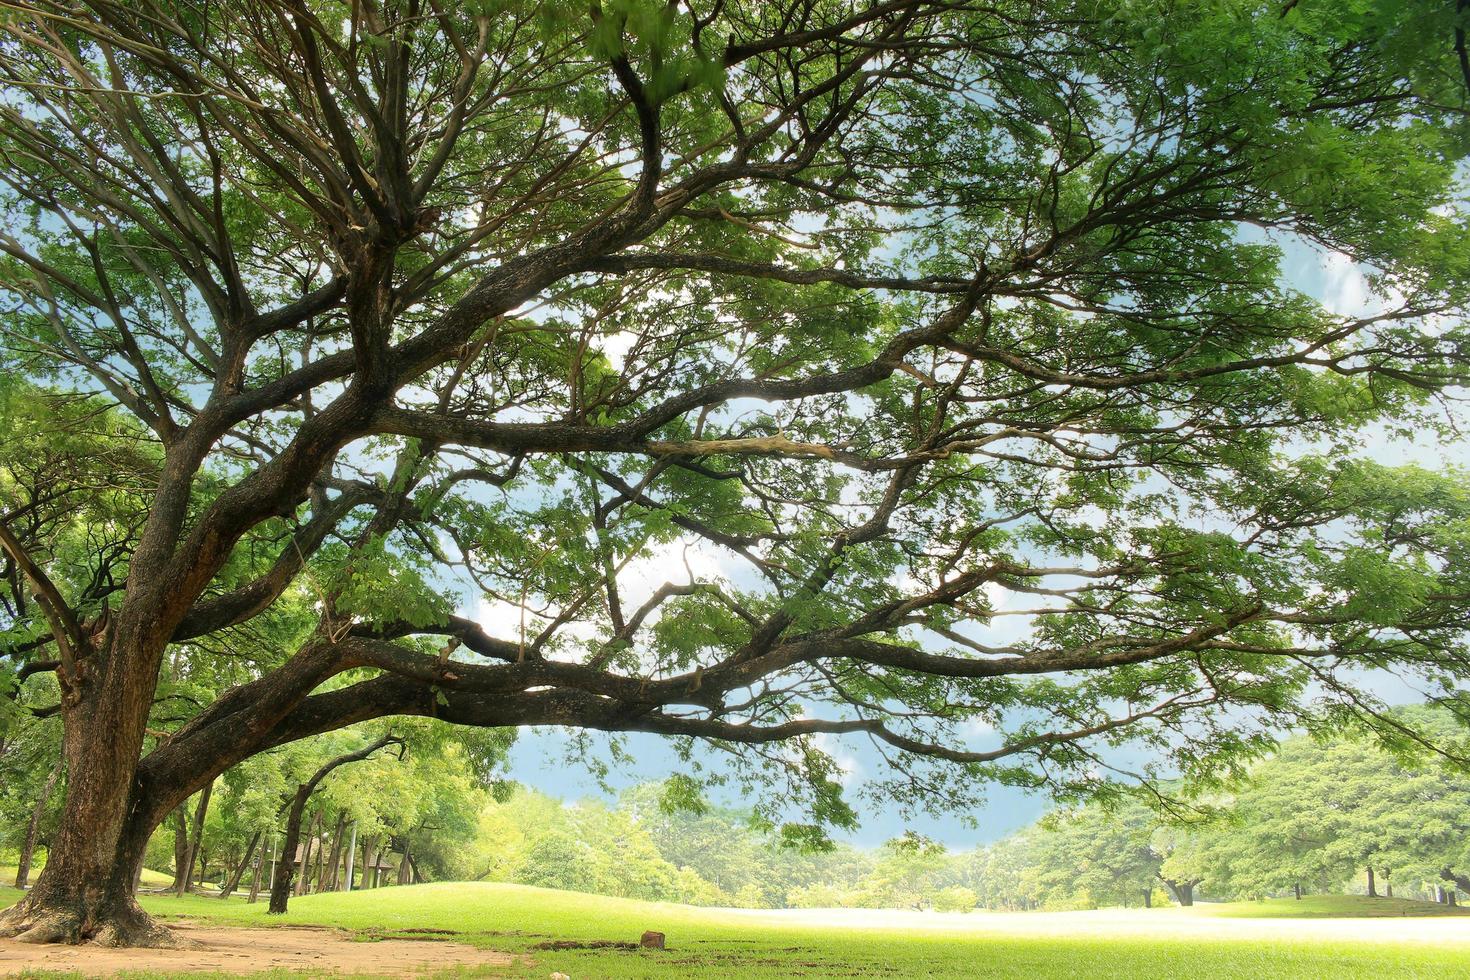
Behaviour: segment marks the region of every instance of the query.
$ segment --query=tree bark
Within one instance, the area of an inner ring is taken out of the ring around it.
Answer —
[[[314,886],[314,891],[319,893],[324,890],[326,870],[325,863],[326,849],[324,817],[319,816],[318,827],[317,853]]]
[[[342,856],[342,840],[346,824],[346,810],[339,812],[337,823],[332,836],[328,875],[323,881],[319,890],[324,891],[337,891],[340,875],[340,867]]]
[[[346,850],[346,856],[345,879],[341,890],[350,892],[353,888],[354,863],[358,830],[358,822],[353,820],[351,838]]]
[[[364,838],[363,846],[364,858],[361,888],[366,889],[376,887],[377,881],[377,842],[376,838]]]
[[[408,859],[410,870],[411,883],[418,883],[424,880],[417,866],[416,859],[409,854]]]
[[[212,793],[213,781],[212,778],[202,791],[195,809],[185,849],[186,853],[184,867],[182,875],[176,875],[175,891],[177,896],[181,897],[189,890],[196,862],[199,856],[202,831]]]
[[[222,899],[227,898],[237,889],[245,870],[250,864],[257,851],[256,845],[261,835],[260,831],[256,831],[248,843],[238,864],[217,896]]]
[[[1392,898],[1393,894],[1391,879],[1391,868],[1383,868],[1383,878],[1385,886],[1385,897]]]
[[[1296,900],[1302,900],[1302,889],[1299,882],[1294,884],[1294,896]]]
[[[1161,879],[1181,907],[1191,907],[1193,903],[1193,889],[1197,883],[1196,881],[1178,881],[1161,877]]]
[[[15,886],[18,890],[28,887],[30,870],[41,821],[44,815],[46,806],[63,770],[63,763],[59,759],[43,786],[32,811],[19,855]]]
[[[252,904],[258,900],[267,845],[266,841],[259,832],[256,836],[262,836],[255,854],[248,902]]]
[[[173,812],[174,834],[173,850],[174,854],[174,879],[169,887],[177,892],[185,878],[189,852],[188,839],[188,821],[185,808],[181,806]]]
[[[1152,907],[1151,901],[1152,893],[1152,888],[1145,888],[1143,891],[1143,904],[1146,909]]]
[[[398,871],[397,884],[404,885],[412,883],[410,853],[410,842],[406,836],[403,841],[403,852]]]
[[[1367,897],[1377,897],[1375,872],[1372,866],[1367,866]]]
[[[312,847],[317,835],[321,817],[320,811],[314,813],[308,826],[305,840],[300,843],[299,847],[292,846],[293,842],[289,839],[290,828],[288,823],[288,843],[283,849],[283,855],[289,868],[298,875],[295,881],[294,895],[301,896],[305,894],[311,870]],[[294,859],[299,848],[301,860]]]
[[[283,871],[277,875],[272,887],[269,910],[270,914],[281,914],[287,911],[295,863],[293,859],[299,842],[302,816],[309,798],[321,781],[339,766],[366,759],[378,750],[389,744],[402,744],[401,740],[387,735],[355,752],[342,755],[326,763],[306,782],[298,787],[289,811],[285,839],[282,846],[282,857]],[[303,866],[307,856],[303,854]]]

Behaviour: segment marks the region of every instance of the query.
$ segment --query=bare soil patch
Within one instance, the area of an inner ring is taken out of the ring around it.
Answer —
[[[65,971],[100,977],[128,971],[253,973],[271,970],[391,977],[419,977],[459,967],[511,967],[519,958],[513,954],[479,949],[466,944],[441,940],[387,939],[370,942],[354,941],[350,933],[331,929],[302,927],[248,928],[206,926],[187,922],[169,922],[169,926],[198,947],[184,950],[142,949],[114,949],[90,945],[72,946],[38,946],[0,939],[0,977],[31,971]]]

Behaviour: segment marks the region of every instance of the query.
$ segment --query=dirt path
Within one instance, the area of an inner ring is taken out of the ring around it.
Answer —
[[[90,977],[110,976],[121,971],[256,973],[262,971],[321,972],[392,977],[417,977],[458,967],[510,967],[519,958],[511,954],[480,949],[458,942],[393,939],[371,942],[355,942],[349,933],[323,928],[285,927],[259,929],[205,926],[187,922],[169,922],[169,926],[200,946],[189,950],[112,949],[94,946],[37,946],[0,939],[0,976],[10,976],[27,971],[46,970],[77,972]]]

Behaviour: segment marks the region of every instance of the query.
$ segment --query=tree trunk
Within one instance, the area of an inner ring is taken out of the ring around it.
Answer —
[[[63,770],[63,764],[59,759],[45,782],[32,811],[19,855],[15,886],[18,890],[28,886],[30,870],[41,821],[44,815],[46,806]]]
[[[353,820],[351,838],[346,851],[346,857],[345,878],[342,890],[350,892],[353,888],[354,862],[358,830],[358,822]]]
[[[1189,907],[1193,906],[1193,889],[1197,881],[1178,881],[1161,877],[1161,879],[1181,907]]]
[[[172,817],[174,825],[174,879],[170,887],[180,894],[179,890],[181,885],[185,880],[186,868],[189,856],[187,815],[184,807],[180,806],[173,812]]]
[[[404,885],[412,883],[411,873],[410,850],[409,840],[405,837],[403,843],[403,852],[398,871],[397,884]]]
[[[416,860],[409,854],[408,859],[410,873],[411,883],[417,883],[424,880],[417,866]]]
[[[308,796],[307,787],[303,784],[298,789],[289,810],[285,836],[281,846],[280,857],[271,891],[269,909],[270,914],[281,914],[286,912],[294,881],[297,863],[295,859],[297,849],[300,845],[301,821]]]
[[[1146,909],[1152,907],[1151,901],[1152,893],[1152,888],[1145,888],[1143,891],[1143,905]]]
[[[262,877],[263,866],[268,842],[262,838],[256,851],[248,901],[252,904],[258,900]]]
[[[327,877],[323,880],[320,891],[333,891],[338,890],[342,852],[342,840],[346,824],[346,810],[340,811],[332,839]]]
[[[227,898],[237,889],[247,866],[249,866],[257,850],[256,845],[261,835],[260,831],[256,831],[245,848],[240,861],[220,892],[218,897],[222,899]]]
[[[1393,892],[1391,880],[1391,868],[1383,868],[1383,878],[1385,886],[1385,897],[1389,898],[1393,898]]]
[[[1294,884],[1294,895],[1296,900],[1302,900],[1302,889],[1299,882]]]
[[[319,815],[318,826],[317,852],[314,891],[319,893],[324,890],[325,874],[325,855],[327,850],[324,839],[325,833],[324,818]]]
[[[0,913],[0,937],[35,943],[92,941],[105,946],[179,947],[187,944],[156,923],[135,903],[134,885],[150,835],[164,815],[189,793],[154,792],[135,778],[156,668],[144,664],[141,677],[126,669],[107,669],[107,662],[93,663],[101,651],[89,658],[85,684],[72,683],[63,692],[63,753],[67,775],[66,796],[58,832],[50,844],[46,866],[26,898]]]
[[[182,875],[176,874],[175,892],[181,898],[189,890],[191,879],[199,853],[203,827],[213,787],[213,779],[201,792],[194,814],[185,849],[184,869]],[[178,855],[177,842],[175,850]]]
[[[1377,897],[1375,873],[1373,868],[1370,865],[1367,869],[1367,897]]]
[[[309,780],[298,787],[289,810],[285,840],[282,846],[282,863],[285,869],[276,876],[272,887],[269,912],[273,914],[281,914],[287,911],[294,868],[294,854],[299,841],[302,816],[310,796],[320,782],[339,766],[368,758],[379,749],[389,744],[403,745],[402,740],[389,736],[385,736],[377,741],[355,752],[340,756],[323,765]],[[309,855],[303,854],[303,868]]]
[[[287,839],[283,847],[283,860],[289,873],[296,875],[294,892],[288,892],[298,897],[305,894],[307,882],[311,869],[312,846],[320,819],[320,811],[314,814],[308,826],[305,840],[300,840],[299,820],[294,840],[291,834],[291,829],[288,822]],[[276,912],[273,895],[271,912]],[[299,797],[301,804],[305,805],[306,797]],[[299,849],[300,859],[295,859]]]

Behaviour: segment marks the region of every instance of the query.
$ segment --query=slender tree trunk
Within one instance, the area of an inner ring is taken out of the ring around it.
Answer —
[[[288,814],[285,836],[281,846],[280,857],[271,890],[269,912],[273,914],[281,914],[286,911],[294,882],[297,863],[295,859],[297,849],[300,845],[301,821],[308,796],[306,786],[302,785],[298,789]]]
[[[327,877],[323,882],[320,891],[333,891],[338,890],[342,852],[342,840],[346,824],[346,810],[339,812],[337,823],[332,836],[332,844],[328,863],[329,869]]]
[[[1376,886],[1375,871],[1370,865],[1367,869],[1367,897],[1378,897]]]
[[[355,819],[352,825],[351,839],[346,850],[346,860],[345,877],[342,890],[350,892],[353,888],[354,862],[358,830],[358,823]]]
[[[298,848],[295,841],[291,839],[291,829],[288,823],[288,838],[283,847],[283,856],[288,870],[297,875],[293,894],[298,897],[304,895],[311,868],[312,845],[320,819],[320,811],[313,815],[307,829],[307,834],[304,840],[299,839],[299,823],[297,829],[297,840],[301,840]],[[300,859],[295,859],[299,850]],[[304,805],[305,799],[300,800]]]
[[[172,819],[174,826],[174,879],[170,887],[177,892],[184,881],[189,854],[188,837],[188,823],[186,809],[182,805],[172,813]]]
[[[327,849],[325,845],[325,829],[324,818],[319,815],[318,824],[318,831],[316,869],[313,891],[318,893],[324,890],[325,874],[325,855]]]
[[[246,869],[250,864],[257,851],[256,845],[261,835],[260,831],[256,831],[245,848],[241,859],[219,894],[219,898],[227,898],[237,889]]]
[[[263,865],[267,847],[267,841],[262,837],[255,853],[254,864],[248,901],[253,905],[258,899],[262,879]],[[262,836],[259,832],[256,836]]]
[[[422,881],[423,879],[417,866],[416,859],[410,855],[408,858],[410,873],[411,883],[417,883]]]
[[[410,842],[406,836],[403,842],[403,852],[398,871],[397,884],[402,885],[411,884]]]
[[[1385,886],[1385,897],[1393,898],[1393,890],[1391,880],[1391,868],[1383,868],[1383,878]]]
[[[30,870],[41,821],[50,798],[63,769],[62,761],[58,760],[43,786],[31,814],[19,856],[15,885],[18,890],[28,887]]]
[[[1294,884],[1294,895],[1296,900],[1302,900],[1302,889],[1299,882]]]
[[[188,891],[195,864],[199,854],[202,831],[213,787],[213,780],[203,788],[196,806],[190,832],[186,840],[184,863],[182,874],[176,873],[175,891],[180,898]],[[176,842],[175,852],[177,856],[179,850]]]
[[[355,752],[340,756],[323,765],[309,780],[298,787],[288,812],[286,838],[282,846],[284,870],[273,883],[269,910],[270,914],[282,914],[287,910],[294,869],[293,857],[299,841],[302,816],[309,798],[320,782],[339,766],[368,758],[379,749],[389,744],[402,744],[401,740],[388,735]],[[307,856],[303,854],[303,868]]]
[[[1146,909],[1152,907],[1151,901],[1152,891],[1149,887],[1148,888],[1143,889],[1143,905]]]

